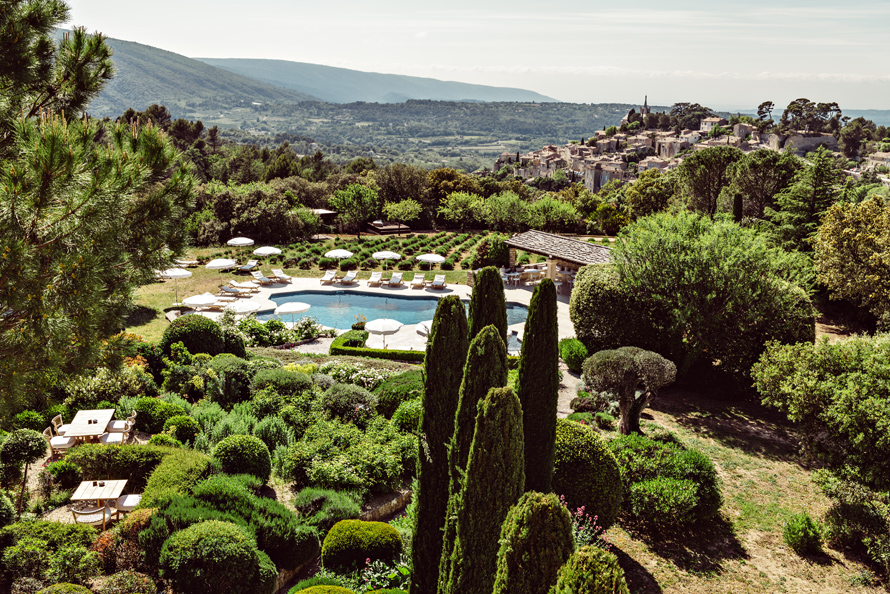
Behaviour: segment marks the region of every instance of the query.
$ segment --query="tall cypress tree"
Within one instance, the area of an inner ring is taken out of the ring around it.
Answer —
[[[475,430],[475,420],[480,402],[484,399],[491,389],[505,386],[507,382],[507,363],[506,346],[500,338],[498,329],[493,326],[487,326],[471,341],[464,370],[457,410],[453,420],[453,433],[449,448],[448,464],[449,478],[449,491],[443,541],[440,552],[441,558],[439,569],[439,592],[444,586],[455,538],[456,510],[459,502],[463,476],[466,469]]]
[[[493,267],[485,267],[475,274],[475,281],[469,305],[469,331],[471,340],[477,336],[482,329],[489,325],[494,325],[499,331],[502,340],[506,345],[507,337],[507,323],[505,294],[503,281],[498,270]]]
[[[516,388],[523,412],[525,444],[525,460],[526,490],[550,493],[555,444],[559,383],[559,361],[556,287],[551,279],[544,279],[535,289],[529,307],[520,358]]]
[[[479,406],[472,445],[458,505],[456,511],[456,536],[448,567],[445,594],[492,594],[495,581],[501,527],[511,506],[517,502],[524,489],[524,453],[521,404],[511,388],[496,388],[491,390]]]
[[[412,551],[413,578],[410,587],[411,594],[432,594],[436,593],[439,564],[442,550],[443,533],[449,490],[448,445],[451,441],[465,362],[469,346],[468,327],[463,304],[457,296],[449,296],[440,300],[435,315],[426,352],[423,405],[421,453],[418,466],[419,492],[414,495],[417,499],[417,512]]]

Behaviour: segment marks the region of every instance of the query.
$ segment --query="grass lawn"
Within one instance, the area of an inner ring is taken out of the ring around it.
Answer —
[[[782,416],[742,397],[735,399],[708,398],[701,392],[673,388],[665,392],[643,416],[650,419],[643,427],[657,425],[671,430],[686,443],[702,450],[715,464],[721,479],[724,499],[720,520],[687,534],[661,539],[631,533],[616,525],[606,533],[627,574],[631,593],[804,593],[879,592],[883,588],[867,585],[873,577],[863,559],[826,548],[824,554],[802,559],[783,543],[782,532],[784,523],[792,514],[807,511],[813,518],[821,518],[830,502],[810,480],[811,470],[799,464],[793,428]]]

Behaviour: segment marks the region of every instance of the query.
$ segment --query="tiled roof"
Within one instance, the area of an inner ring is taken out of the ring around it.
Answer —
[[[610,248],[603,246],[539,231],[529,231],[509,238],[505,243],[511,247],[534,253],[552,258],[556,258],[582,265],[597,263],[607,263],[611,262]]]

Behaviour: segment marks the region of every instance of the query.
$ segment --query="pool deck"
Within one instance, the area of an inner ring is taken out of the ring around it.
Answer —
[[[457,295],[462,299],[469,299],[473,289],[464,284],[450,284],[444,289],[412,289],[406,284],[396,287],[381,286],[367,287],[367,281],[363,280],[347,285],[330,283],[321,285],[318,278],[293,278],[290,284],[280,283],[263,287],[249,299],[259,303],[261,311],[275,310],[276,305],[270,298],[277,294],[302,291],[328,291],[335,295],[338,291],[348,290],[369,294],[425,297]],[[426,337],[417,333],[418,325],[405,325],[397,333],[385,337],[385,342],[387,348],[406,350],[424,350],[426,343]],[[574,337],[574,330],[569,315],[569,296],[560,294],[557,299],[557,314],[559,338]],[[509,286],[505,287],[506,301],[528,306],[534,290],[533,286]],[[524,328],[524,323],[509,326],[508,331],[516,331],[521,338]],[[369,344],[376,346],[384,337],[372,335],[369,338]],[[199,312],[213,319],[218,319],[222,314],[218,312]],[[311,309],[306,314],[300,314],[312,316]],[[289,316],[283,316],[284,321]]]

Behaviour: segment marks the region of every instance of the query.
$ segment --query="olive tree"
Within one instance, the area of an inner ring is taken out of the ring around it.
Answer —
[[[589,390],[600,392],[606,391],[615,394],[618,398],[620,413],[619,431],[623,434],[640,433],[640,414],[658,395],[660,389],[673,382],[676,377],[677,369],[675,364],[656,353],[635,347],[622,347],[617,349],[601,351],[594,354],[585,361],[582,368],[583,374],[582,378]]]

